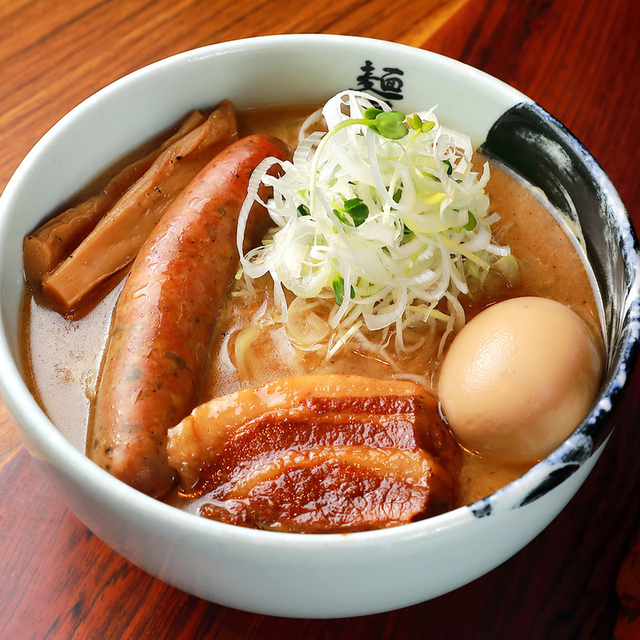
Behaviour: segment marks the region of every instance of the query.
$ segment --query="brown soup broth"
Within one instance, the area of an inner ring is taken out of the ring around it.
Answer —
[[[438,370],[442,357],[438,336],[431,327],[417,328],[413,339],[418,347],[405,355],[395,354],[390,339],[383,350],[370,348],[377,338],[371,335],[371,344],[354,340],[329,359],[321,352],[296,348],[271,305],[271,281],[266,277],[255,284],[255,295],[251,295],[241,280],[233,284],[226,304],[221,310],[213,338],[209,366],[202,385],[201,401],[249,386],[255,386],[280,377],[308,373],[352,373],[382,378],[403,377],[417,380],[432,394],[436,395]],[[552,298],[570,307],[584,319],[596,335],[601,336],[600,308],[594,292],[593,280],[580,243],[564,219],[550,210],[544,196],[505,170],[491,163],[491,177],[487,190],[491,201],[490,212],[499,212],[500,220],[493,226],[498,242],[509,245],[519,264],[520,278],[516,287],[489,284],[473,298],[463,300],[468,319],[489,304],[504,298],[529,295]],[[116,286],[103,300],[81,317],[65,317],[50,309],[37,291],[27,287],[22,310],[23,360],[31,388],[44,410],[63,435],[83,452],[101,364],[108,337],[110,322],[120,287]],[[467,504],[496,490],[522,474],[526,468],[483,458],[466,451],[459,488],[460,504]],[[239,111],[241,135],[257,132],[272,133],[295,146],[299,127],[313,108],[300,106],[259,108]],[[328,306],[320,300],[311,304],[302,314],[305,333],[321,333]],[[188,510],[196,510],[181,501],[177,492],[166,500]],[[475,157],[476,170],[485,159]]]

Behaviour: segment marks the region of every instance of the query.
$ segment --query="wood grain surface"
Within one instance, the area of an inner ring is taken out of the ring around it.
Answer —
[[[637,375],[623,417],[592,475],[562,514],[524,550],[489,574],[456,591],[426,603],[387,614],[325,621],[280,619],[239,612],[199,600],[155,580],[117,555],[86,529],[61,502],[21,444],[18,431],[3,404],[0,411],[0,640],[155,638],[161,640],[312,638],[316,639],[575,639],[640,638],[640,550],[637,543],[640,524],[640,436],[638,425],[640,382]],[[640,225],[640,181],[636,176],[640,155],[640,13],[635,0],[465,0],[307,2],[298,6],[276,0],[224,3],[217,0],[74,0],[2,0],[0,8],[0,191],[31,146],[67,111],[95,91],[128,72],[166,56],[206,44],[255,35],[310,32],[339,33],[377,37],[428,49],[459,59],[500,78],[532,97],[567,125],[592,153],[611,177],[628,208],[637,229]]]

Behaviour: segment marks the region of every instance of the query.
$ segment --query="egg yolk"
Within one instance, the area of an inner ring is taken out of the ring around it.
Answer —
[[[535,297],[523,297],[503,301],[487,308],[470,321],[454,339],[442,365],[439,381],[439,395],[443,414],[462,445],[480,454],[487,454],[515,461],[532,462],[542,459],[560,445],[577,426],[589,410],[599,391],[603,367],[603,351],[584,321],[568,307],[552,300]]]

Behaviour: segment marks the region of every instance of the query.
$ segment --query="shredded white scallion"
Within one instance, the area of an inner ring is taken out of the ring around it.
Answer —
[[[285,320],[287,311],[283,287],[301,299],[334,293],[336,305],[328,320],[333,328],[340,326],[343,333],[333,352],[364,325],[371,331],[396,328],[396,346],[402,347],[402,328],[414,322],[431,320],[446,323],[445,335],[464,324],[464,310],[457,297],[469,290],[468,279],[480,280],[498,259],[509,255],[509,248],[495,243],[490,226],[498,217],[488,212],[489,200],[484,190],[490,176],[487,163],[480,174],[472,171],[472,146],[468,137],[441,126],[432,110],[404,116],[367,94],[349,90],[332,97],[321,110],[329,132],[314,132],[301,140],[291,162],[268,158],[255,169],[239,218],[237,244],[245,277],[252,279],[269,273],[274,283],[274,293]],[[274,225],[259,247],[244,254],[243,243],[248,216],[262,183],[274,189],[266,206]],[[276,165],[281,165],[278,176],[267,173]],[[318,113],[309,122],[317,123]]]

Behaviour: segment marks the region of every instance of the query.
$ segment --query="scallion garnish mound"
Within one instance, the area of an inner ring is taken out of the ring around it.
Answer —
[[[274,284],[274,297],[285,320],[287,309],[284,287],[300,298],[333,297],[335,301],[329,324],[350,334],[364,325],[371,331],[396,328],[396,343],[402,345],[402,331],[406,326],[431,319],[445,322],[449,331],[464,324],[464,310],[457,297],[469,292],[471,282],[478,284],[496,263],[509,255],[509,248],[496,244],[490,226],[498,217],[489,213],[489,200],[484,190],[490,176],[487,163],[480,174],[473,171],[471,139],[440,125],[433,110],[406,115],[362,92],[344,91],[331,98],[322,109],[328,132],[314,132],[301,141],[290,163],[268,158],[254,172],[239,219],[237,243],[244,275],[252,280],[270,273]],[[244,254],[242,248],[247,219],[261,183],[274,189],[266,205],[274,225],[260,246]],[[278,172],[272,176],[274,165],[280,164]]]

